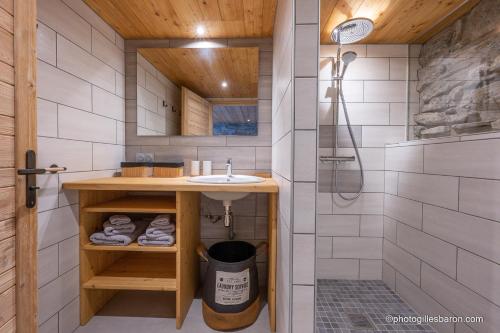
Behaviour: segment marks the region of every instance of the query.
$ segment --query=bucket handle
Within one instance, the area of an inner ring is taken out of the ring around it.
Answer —
[[[208,255],[206,246],[202,243],[201,243],[197,246],[196,250],[197,254],[205,261],[208,262]]]
[[[266,241],[262,241],[260,242],[255,246],[256,250],[257,253],[260,249],[265,247],[266,249],[268,246],[268,242]]]

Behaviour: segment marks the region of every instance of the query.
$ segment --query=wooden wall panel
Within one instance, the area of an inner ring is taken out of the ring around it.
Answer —
[[[12,136],[0,135],[0,168],[10,168],[14,166],[14,137]]]
[[[15,292],[15,262],[16,242],[15,233],[16,229],[15,218],[15,174],[14,165],[15,161],[14,130],[14,81],[14,33],[13,0],[0,0],[0,333],[14,333],[16,329],[15,316],[16,309]]]
[[[10,269],[1,274],[0,275],[0,294],[4,293],[6,291],[10,288],[15,285],[15,267],[14,267]]]
[[[15,263],[15,237],[11,237],[4,240],[0,241],[0,272],[4,272],[14,267]]]
[[[0,0],[0,8],[1,8],[5,10],[12,15],[13,15],[14,10],[13,7],[13,1],[15,0]]]
[[[13,16],[8,12],[2,8],[0,8],[0,28],[2,28],[7,31],[11,33],[13,33]]]
[[[14,55],[13,51],[14,47],[14,41],[12,33],[0,28],[0,61],[4,62],[8,64],[13,64]]]
[[[0,295],[0,327],[1,327],[8,323],[12,319],[15,314],[15,287],[13,286],[6,291]]]
[[[14,119],[13,117],[5,116],[0,115],[0,135],[11,136],[15,135],[14,134]]]
[[[16,319],[14,316],[12,319],[7,322],[4,326],[0,327],[0,333],[15,333],[16,331]]]
[[[14,186],[15,184],[15,172],[14,168],[4,168],[0,169],[0,188],[3,187]]]
[[[13,85],[14,83],[14,69],[11,65],[1,62],[0,63],[0,81],[8,84]]]
[[[11,237],[15,235],[15,219],[11,218],[12,219],[8,219],[0,221],[0,241]]]
[[[15,188],[13,187],[8,187],[6,188],[1,188],[0,191],[0,220],[5,220],[11,218],[15,216]]]
[[[0,113],[1,115],[5,115],[14,116],[14,88],[11,84],[7,84],[3,82],[0,82]],[[0,42],[0,46],[2,45]],[[0,49],[1,51],[1,46]]]

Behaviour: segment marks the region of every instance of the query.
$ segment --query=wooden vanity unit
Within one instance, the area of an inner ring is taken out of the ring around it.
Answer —
[[[63,183],[63,189],[79,190],[80,202],[80,321],[83,326],[120,290],[138,290],[176,292],[176,326],[180,329],[199,286],[199,259],[195,250],[200,240],[200,192],[240,192],[269,193],[269,212],[268,235],[269,248],[268,269],[268,306],[271,332],[276,330],[276,275],[277,199],[278,185],[270,178],[261,183],[241,184],[203,184],[187,182],[187,177],[171,178],[139,178],[113,177]],[[116,213],[133,214],[159,214],[164,213],[175,214],[176,226],[176,243],[173,247],[150,246],[140,246],[135,242],[127,246],[106,246],[90,244],[89,238],[92,233],[102,228],[102,223],[111,215]]]

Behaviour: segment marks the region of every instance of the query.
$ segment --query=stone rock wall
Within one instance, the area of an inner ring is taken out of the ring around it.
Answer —
[[[415,124],[415,137],[424,138],[498,130],[500,115],[500,0],[482,0],[471,12],[426,42],[421,49],[419,57],[418,83],[417,90],[420,95],[420,104],[419,113],[414,116]]]

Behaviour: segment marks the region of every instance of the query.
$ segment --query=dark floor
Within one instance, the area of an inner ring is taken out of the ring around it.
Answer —
[[[319,279],[318,284],[316,316],[316,333],[432,333],[436,332],[430,326],[414,324],[394,324],[387,321],[387,316],[413,316],[417,315],[410,307],[381,281],[375,280],[358,281],[354,280],[329,280]]]

